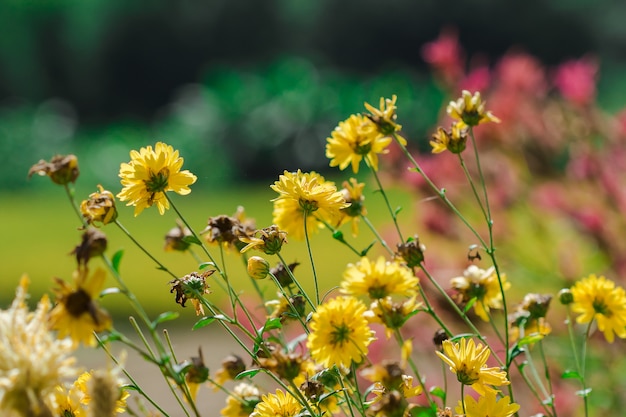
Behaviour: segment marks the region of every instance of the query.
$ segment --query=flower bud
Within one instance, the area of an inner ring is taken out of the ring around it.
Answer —
[[[65,156],[61,155],[56,155],[48,162],[41,160],[30,168],[28,175],[29,179],[35,173],[42,176],[47,175],[55,183],[61,185],[65,185],[71,182],[74,183],[79,175],[78,161],[75,155],[70,154]]]
[[[109,190],[104,190],[102,186],[98,185],[99,192],[90,194],[88,199],[83,201],[80,206],[81,213],[86,222],[91,225],[98,226],[98,224],[105,225],[115,221],[118,215],[116,208],[114,195]]]
[[[266,278],[269,272],[270,268],[269,263],[263,258],[258,256],[254,256],[249,258],[247,264],[247,271],[250,277],[258,280]]]
[[[99,230],[92,228],[88,228],[83,234],[81,243],[70,253],[74,254],[79,265],[86,265],[90,258],[102,255],[106,249],[107,245],[107,239],[105,234]]]
[[[571,293],[570,289],[562,289],[558,294],[559,301],[560,301],[562,305],[568,305],[574,302],[574,298],[572,293]]]
[[[424,260],[424,252],[427,248],[422,244],[421,244],[417,235],[413,237],[408,239],[406,243],[397,244],[396,256],[402,259],[406,263],[409,268],[412,268],[420,265]]]

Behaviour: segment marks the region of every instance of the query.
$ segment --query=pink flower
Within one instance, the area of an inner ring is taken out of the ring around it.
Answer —
[[[554,84],[563,97],[574,104],[583,106],[589,104],[594,100],[596,91],[596,77],[598,70],[598,65],[595,59],[589,58],[580,58],[582,59],[568,61],[560,65],[557,69],[554,78]]]
[[[446,82],[452,84],[461,77],[463,70],[462,50],[458,41],[458,35],[454,29],[447,28],[442,31],[437,39],[424,45],[421,50],[423,59],[435,69],[440,72]]]
[[[486,91],[490,85],[491,81],[491,74],[488,66],[484,65],[471,70],[461,82],[460,87],[461,90],[476,91]]]
[[[497,74],[500,84],[500,88],[507,90],[512,90],[524,94],[528,94],[540,97],[545,95],[546,89],[546,79],[543,67],[536,58],[527,53],[509,53],[502,58],[499,63],[497,69]]]

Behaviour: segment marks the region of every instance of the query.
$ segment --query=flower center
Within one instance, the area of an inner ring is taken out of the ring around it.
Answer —
[[[92,302],[90,295],[84,290],[79,288],[78,290],[70,294],[69,295],[65,303],[65,307],[70,315],[76,318],[80,317],[84,312],[89,312],[93,309]]]
[[[471,385],[477,382],[480,378],[479,373],[475,369],[467,367],[467,364],[463,364],[456,370],[457,380],[464,385]]]
[[[161,192],[165,191],[168,185],[169,171],[167,168],[162,168],[158,173],[151,175],[150,179],[145,182],[146,187],[148,192],[152,193]]]
[[[369,296],[373,299],[381,299],[387,296],[388,295],[388,291],[385,285],[373,285],[368,288],[368,292]]]
[[[594,310],[597,314],[601,314],[607,317],[611,317],[612,313],[603,299],[601,299],[595,298],[592,304]]]
[[[300,206],[306,214],[309,214],[317,210],[318,210],[318,202],[314,200],[311,200],[299,199],[299,204]]]
[[[341,345],[345,342],[349,340],[349,335],[350,337],[351,329],[344,323],[339,324],[341,325],[334,326],[334,329],[331,333],[332,345]]]
[[[370,142],[363,144],[359,144],[357,141],[356,147],[355,145],[354,152],[358,155],[366,155],[371,152],[372,146]]]

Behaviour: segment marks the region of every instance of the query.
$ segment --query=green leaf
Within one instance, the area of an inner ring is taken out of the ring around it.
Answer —
[[[100,292],[99,297],[101,298],[108,295],[113,294],[117,294],[123,292],[117,287],[109,287],[111,288],[107,288]]]
[[[366,256],[370,249],[376,244],[377,240],[374,240],[364,249],[360,252],[360,256],[362,257]]]
[[[586,388],[588,389],[580,390],[575,392],[576,395],[581,397],[583,398],[588,397],[592,390],[592,388]]]
[[[174,320],[178,318],[180,313],[168,311],[170,312],[165,312],[160,314],[151,324],[152,328],[154,329],[156,328],[158,324],[168,321]]]
[[[437,417],[437,414],[436,409],[430,407],[420,406],[416,406],[418,407],[414,407],[409,411],[409,415],[412,417]]]
[[[446,400],[446,393],[442,388],[438,387],[434,386],[436,387],[433,387],[429,390],[430,394],[439,398],[443,400],[444,404]]]
[[[181,241],[191,244],[201,245],[202,244],[199,239],[192,235],[190,235],[183,237]]]
[[[215,263],[211,262],[204,262],[199,265],[199,269],[201,270],[206,268],[209,267],[214,267],[215,265]]]
[[[120,387],[124,390],[130,390],[137,391],[141,391],[136,385],[132,384],[124,384]]]
[[[265,324],[262,328],[262,333],[272,330],[276,329],[280,329],[282,328],[282,324],[279,317],[275,317],[267,320]]]
[[[535,343],[543,339],[543,335],[539,333],[534,333],[532,334],[524,337],[520,339],[517,343],[519,346],[523,346]]]
[[[402,210],[403,208],[400,206],[399,206],[395,209],[394,213],[394,217],[398,215]]]
[[[248,378],[252,378],[262,371],[262,369],[250,369],[244,371],[240,373],[233,379],[238,380],[248,377]]]
[[[119,250],[113,254],[111,261],[112,266],[113,270],[117,273],[121,272],[120,271],[119,269],[121,260],[124,253],[125,252],[121,249]]]
[[[577,371],[573,370],[566,370],[561,376],[562,379],[575,379],[582,380],[582,378],[580,374]]]
[[[510,356],[510,361],[511,361],[515,358],[523,353],[524,353],[524,349],[520,348],[520,347],[517,342],[512,348],[511,347],[509,358]]]
[[[464,308],[463,311],[465,313],[467,313],[476,302],[477,300],[477,298],[475,297],[471,299],[470,300]]]
[[[213,316],[206,316],[208,317],[204,317],[199,320],[192,326],[192,330],[196,330],[204,327],[210,324],[216,320],[217,319]]]
[[[114,330],[111,330],[110,332],[104,335],[100,335],[98,336],[102,344],[108,343],[109,342],[122,340],[123,336],[122,334]]]

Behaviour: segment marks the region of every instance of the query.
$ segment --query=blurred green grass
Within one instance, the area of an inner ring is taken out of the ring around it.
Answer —
[[[46,191],[4,193],[0,194],[2,217],[0,224],[3,238],[0,244],[0,260],[3,266],[3,278],[0,282],[0,305],[4,308],[10,301],[22,274],[27,273],[31,280],[31,295],[33,303],[45,293],[51,293],[53,276],[70,280],[76,263],[70,252],[80,241],[80,224],[62,188],[51,184]],[[220,189],[198,187],[187,197],[173,196],[176,206],[198,232],[204,228],[209,217],[225,214],[232,215],[240,204],[245,208],[247,217],[254,218],[259,229],[271,225],[272,204],[270,200],[276,195],[267,184],[249,184]],[[107,225],[101,229],[107,234],[108,244],[107,254],[111,256],[118,250],[124,250],[121,266],[122,277],[150,314],[166,311],[179,311],[183,317],[194,318],[193,308],[182,309],[174,303],[174,295],[169,293],[171,276],[162,271],[123,234],[116,225]],[[191,255],[163,251],[164,235],[175,225],[176,213],[171,209],[161,216],[156,209],[145,210],[139,217],[133,217],[133,208],[119,203],[119,220],[146,249],[179,277],[197,269],[197,263]],[[338,284],[346,264],[358,259],[350,250],[334,241],[328,231],[322,230],[311,238],[316,267],[322,288],[326,290]],[[307,290],[313,290],[312,275],[305,243],[291,239],[281,252],[288,262],[301,261],[296,273]],[[247,275],[240,254],[226,253],[226,263],[229,276],[236,289],[252,295],[253,288]],[[117,293],[105,297],[101,303],[117,317],[126,316],[132,312],[124,297]],[[369,216],[376,224],[386,224],[388,217],[378,200],[380,196],[370,194],[366,196],[372,203]],[[364,248],[374,239],[362,223],[360,236],[353,241],[348,224],[343,228],[347,239],[360,249]],[[396,205],[409,207],[411,199],[408,193],[391,189],[391,197]],[[79,202],[93,191],[78,186],[76,197]],[[259,281],[260,287],[272,292],[270,281]],[[209,297],[220,298],[224,295],[216,285],[212,285],[216,292]],[[217,247],[209,246],[213,257],[219,260],[220,254]],[[91,260],[92,268],[104,265],[100,259]],[[106,286],[115,286],[115,281],[109,276]],[[271,264],[278,261],[276,257],[266,257]],[[408,222],[413,221],[408,213],[402,217]]]

